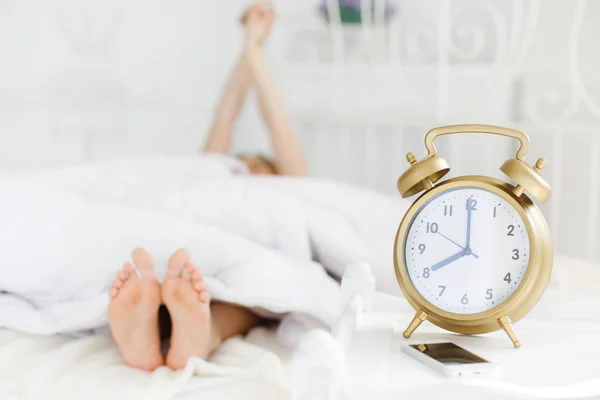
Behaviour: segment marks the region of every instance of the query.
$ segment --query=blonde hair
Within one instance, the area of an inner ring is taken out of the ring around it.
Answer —
[[[281,175],[281,172],[279,167],[275,160],[263,154],[257,153],[259,154],[254,154],[240,153],[242,154],[237,154],[236,157],[240,159],[247,158],[257,158],[259,159],[267,165],[274,175]]]

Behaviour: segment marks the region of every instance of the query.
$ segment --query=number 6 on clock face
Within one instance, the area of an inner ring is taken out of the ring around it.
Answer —
[[[408,274],[414,287],[425,300],[439,309],[456,314],[474,314],[489,310],[505,301],[519,286],[528,269],[530,248],[529,238],[526,226],[520,215],[508,201],[496,194],[481,188],[471,187],[461,187],[447,190],[430,199],[416,212],[409,226],[404,247],[404,259]]]

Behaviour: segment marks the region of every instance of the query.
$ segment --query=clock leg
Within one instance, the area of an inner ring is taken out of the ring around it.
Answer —
[[[513,343],[513,344],[515,348],[519,348],[521,344],[519,340],[518,340],[512,327],[512,323],[509,317],[508,316],[504,316],[498,320],[499,325],[502,327]]]
[[[412,320],[407,328],[403,333],[404,338],[409,338],[413,332],[417,329],[420,324],[427,319],[428,315],[428,314],[422,311],[418,311],[415,316]]]

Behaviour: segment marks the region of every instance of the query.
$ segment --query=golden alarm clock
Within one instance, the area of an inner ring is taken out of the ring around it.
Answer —
[[[411,152],[406,157],[411,166],[398,179],[397,186],[403,198],[425,191],[410,207],[401,222],[395,239],[394,262],[397,280],[406,298],[417,312],[403,334],[407,339],[423,321],[427,320],[444,329],[465,334],[481,334],[503,328],[517,348],[521,346],[511,325],[530,311],[540,298],[550,278],[553,258],[550,232],[544,217],[528,195],[543,203],[549,199],[552,190],[539,173],[548,163],[540,157],[533,167],[524,160],[531,143],[527,135],[514,129],[485,125],[455,125],[436,128],[428,132],[424,140],[428,155],[419,162]],[[433,141],[439,136],[453,134],[470,134],[474,133],[501,135],[516,139],[521,143],[515,158],[507,160],[499,169],[516,183],[516,186],[488,176],[463,176],[439,182],[450,170],[448,163],[438,155]]]

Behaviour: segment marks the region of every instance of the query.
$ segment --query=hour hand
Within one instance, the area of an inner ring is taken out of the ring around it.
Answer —
[[[463,250],[448,258],[439,262],[431,267],[431,271],[435,271],[459,259],[465,256],[466,252],[463,248]]]

